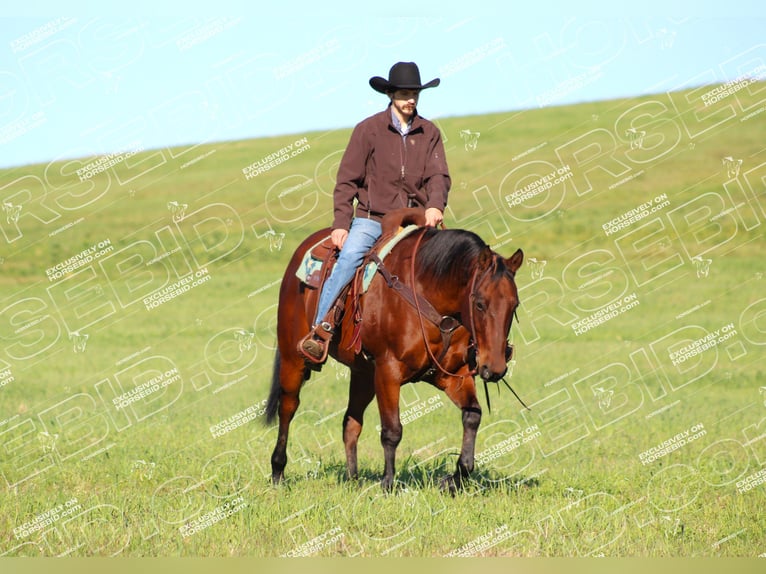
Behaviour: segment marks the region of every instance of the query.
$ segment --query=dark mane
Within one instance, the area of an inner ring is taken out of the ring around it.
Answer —
[[[489,247],[476,233],[465,230],[454,229],[440,230],[431,227],[427,231],[416,257],[416,263],[420,276],[433,279],[449,278],[461,281],[469,281],[474,263],[481,252]]]

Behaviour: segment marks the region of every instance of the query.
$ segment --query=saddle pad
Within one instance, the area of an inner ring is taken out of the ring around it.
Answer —
[[[410,225],[401,229],[384,245],[383,245],[378,253],[378,257],[382,263],[382,261],[400,241],[419,228],[417,225]],[[366,264],[363,273],[363,277],[362,292],[366,292],[371,282],[374,277],[378,267],[376,263],[371,261]]]
[[[329,238],[329,235],[323,238],[309,248],[305,253],[302,260],[295,273],[296,277],[303,283],[307,283],[308,279],[312,274],[321,270],[323,263],[322,259],[319,259],[313,256],[314,249]]]

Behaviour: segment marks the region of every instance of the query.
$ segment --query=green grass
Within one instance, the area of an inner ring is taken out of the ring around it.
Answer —
[[[382,466],[375,405],[370,407],[359,447],[360,480],[347,482],[340,430],[347,392],[347,372],[331,362],[305,385],[291,433],[285,484],[271,487],[269,460],[277,432],[261,424],[260,410],[270,383],[278,284],[291,252],[309,233],[330,223],[333,178],[349,129],[145,152],[81,183],[74,171],[96,158],[0,171],[4,202],[21,207],[18,220],[0,213],[0,372],[10,369],[0,393],[0,555],[91,556],[439,556],[461,554],[496,556],[756,556],[765,552],[766,500],[763,483],[745,491],[741,482],[762,472],[766,457],[762,318],[764,186],[762,115],[746,116],[764,104],[754,91],[706,109],[682,93],[484,116],[440,119],[453,180],[446,225],[474,230],[506,257],[520,246],[528,257],[517,276],[522,302],[512,333],[516,355],[510,382],[532,410],[527,413],[506,389],[491,384],[492,412],[485,410],[477,442],[478,468],[464,492],[452,497],[438,489],[439,479],[454,469],[462,432],[459,411],[439,392],[423,383],[402,388],[401,412],[432,409],[404,426],[393,495],[379,489]],[[566,183],[510,209],[506,196],[567,163],[572,176]],[[732,338],[676,367],[669,352],[732,323]],[[311,149],[256,177],[245,179],[244,168],[304,137]],[[663,194],[670,204],[609,237],[603,224]],[[158,289],[206,269],[210,279],[149,310],[143,300]],[[112,251],[53,282],[45,271],[107,240]],[[639,304],[580,335],[571,325],[634,293]],[[172,383],[123,409],[116,409],[113,399],[166,374]],[[697,439],[645,465],[640,454],[693,428]],[[256,417],[219,437],[210,429],[240,412]],[[631,150],[626,131],[630,127],[647,132],[641,148]],[[476,150],[467,149],[459,134],[465,129],[481,133]],[[725,156],[744,160],[737,178],[726,175]],[[186,204],[184,219],[175,224],[168,203]],[[27,534],[19,529],[47,516],[50,523]],[[708,274],[696,272],[695,255],[711,261]],[[508,448],[510,436],[521,433],[530,440]],[[83,351],[69,335],[88,335]],[[546,262],[539,277],[530,258]],[[269,233],[283,239],[270,246]]]

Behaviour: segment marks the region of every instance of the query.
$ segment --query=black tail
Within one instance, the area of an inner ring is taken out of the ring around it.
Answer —
[[[281,357],[279,349],[277,348],[274,359],[272,380],[266,407],[266,415],[265,422],[268,426],[273,423],[276,417],[278,410],[281,391],[279,374],[280,376]]]

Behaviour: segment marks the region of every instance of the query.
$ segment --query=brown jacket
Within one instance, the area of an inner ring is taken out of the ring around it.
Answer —
[[[404,140],[391,121],[391,105],[383,111],[375,114],[360,122],[354,129],[338,170],[336,185],[334,191],[334,215],[333,228],[349,229],[354,213],[352,200],[357,199],[356,216],[377,219],[395,209],[410,206],[445,209],[451,182],[440,132],[434,124],[415,113],[409,133]]]

